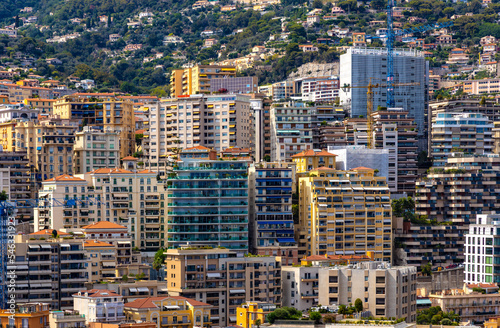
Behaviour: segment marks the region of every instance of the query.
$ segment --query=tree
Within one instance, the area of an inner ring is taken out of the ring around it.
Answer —
[[[157,271],[159,274],[159,271],[162,267],[164,263],[166,256],[163,248],[160,248],[155,254],[153,264],[153,269]]]
[[[321,321],[322,317],[320,313],[318,312],[311,312],[309,316],[310,321],[311,320],[314,320],[316,324],[319,324]]]
[[[3,191],[0,194],[0,201],[5,201],[9,199],[9,196],[5,190],[1,190]]]
[[[279,308],[268,314],[267,318],[270,324],[275,324],[273,323],[277,320],[299,320],[302,316],[302,312],[294,308],[290,307],[282,307],[284,308]]]
[[[319,9],[323,7],[323,4],[321,0],[314,0],[312,6],[314,7],[312,8],[316,8]]]
[[[345,314],[343,315],[347,314],[347,306],[343,304],[339,305],[338,309],[338,313],[341,314]]]
[[[359,298],[358,297],[355,301],[354,306],[356,310],[356,312],[362,312],[363,310],[363,303],[361,299]]]
[[[432,267],[430,263],[427,263],[426,265],[422,267],[422,274],[424,274],[428,276],[431,276],[432,272]]]
[[[258,327],[259,328],[260,328],[261,323],[262,325],[261,319],[256,319],[254,325]]]
[[[122,280],[123,282],[127,282],[129,279],[128,275],[126,274],[122,276]]]

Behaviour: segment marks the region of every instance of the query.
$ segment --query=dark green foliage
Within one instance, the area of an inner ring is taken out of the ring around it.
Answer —
[[[277,320],[299,320],[302,316],[302,312],[294,308],[290,307],[282,307],[284,308],[279,308],[268,314],[267,319],[270,324],[272,324]]]
[[[428,309],[418,312],[417,319],[417,324],[422,325],[428,325],[430,324],[435,325],[439,324],[448,325],[458,325],[460,321],[460,316],[452,311],[450,312],[443,312],[439,306],[431,307]]]

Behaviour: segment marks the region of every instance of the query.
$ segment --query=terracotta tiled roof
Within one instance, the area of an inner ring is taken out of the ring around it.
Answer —
[[[330,153],[324,150],[323,150],[316,152],[313,150],[308,150],[301,152],[290,157],[295,158],[309,156],[329,156],[336,157],[337,155]]]
[[[130,156],[125,156],[127,157],[122,158],[122,160],[131,161],[138,161],[138,159],[134,157]]]
[[[169,297],[150,297],[146,298],[140,298],[128,303],[125,303],[124,306],[126,307],[138,309],[149,308],[158,308],[158,306],[152,301],[161,301],[166,299]]]
[[[88,292],[88,297],[109,297],[122,296],[118,294],[111,290],[102,289],[92,289],[90,290],[84,290],[80,291],[82,295],[80,296],[84,296],[86,292],[87,294]],[[74,296],[78,296],[78,293],[74,294],[72,295]]]
[[[84,179],[78,178],[70,175],[65,174],[49,179],[43,181],[85,181]]]
[[[144,169],[146,170],[143,170],[136,173],[141,174],[151,174],[154,173],[152,174],[156,173],[150,170]]]
[[[100,221],[95,223],[82,227],[82,229],[119,229],[124,230],[128,229],[126,227],[112,222],[106,221]]]
[[[88,240],[84,242],[84,247],[113,247],[113,245],[109,243],[104,242],[95,240]]]
[[[46,230],[41,230],[37,232],[32,233],[29,235],[52,235],[52,231],[55,229],[44,229]],[[66,236],[71,235],[68,233],[55,230],[57,231],[57,235],[62,236]]]
[[[97,169],[89,173],[100,174],[121,174],[128,173],[132,174],[133,172],[131,171],[119,168],[99,168],[101,169]]]
[[[473,288],[498,288],[498,285],[494,283],[489,284],[485,283],[480,283],[476,284],[467,284],[467,287],[472,289]]]

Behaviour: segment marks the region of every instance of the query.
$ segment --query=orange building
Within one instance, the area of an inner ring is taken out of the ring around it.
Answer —
[[[49,325],[49,303],[26,303],[18,306],[15,310],[14,319],[9,318],[13,313],[9,310],[0,310],[0,322],[2,327],[17,328],[23,328],[27,327],[32,328],[44,328]]]
[[[144,321],[142,322],[125,322],[117,324],[113,324],[101,323],[93,322],[89,323],[89,328],[156,328],[157,324],[153,322]]]

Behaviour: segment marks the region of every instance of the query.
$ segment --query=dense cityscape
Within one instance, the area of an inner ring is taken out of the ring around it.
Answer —
[[[362,328],[366,327],[425,328],[454,326],[500,328],[500,134],[499,3],[489,0],[451,1],[429,0],[394,1],[314,0],[178,0],[78,0],[10,1],[0,2],[0,328],[261,328]]]

